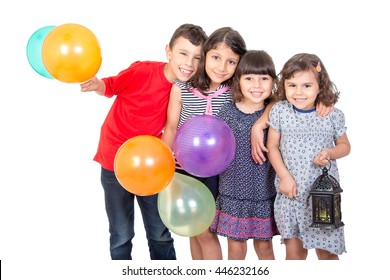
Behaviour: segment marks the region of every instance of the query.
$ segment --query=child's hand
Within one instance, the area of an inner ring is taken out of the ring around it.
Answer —
[[[296,183],[292,176],[289,175],[282,178],[280,178],[280,192],[284,195],[290,198],[297,198],[298,196],[297,190],[296,187]]]
[[[329,164],[330,158],[330,154],[329,150],[323,150],[317,155],[313,162],[316,165],[323,167]]]
[[[97,77],[95,75],[93,78],[81,84],[80,83],[80,88],[81,92],[97,91],[99,87],[99,81]]]
[[[325,117],[330,113],[333,111],[334,107],[334,105],[333,104],[328,107],[327,107],[321,103],[318,103],[316,107],[316,110],[319,117]]]
[[[251,152],[253,160],[258,164],[263,164],[266,160],[265,155],[264,157],[264,152],[268,152],[268,150],[264,144],[264,132],[265,126],[264,128],[259,125],[255,125],[252,127],[251,134]]]

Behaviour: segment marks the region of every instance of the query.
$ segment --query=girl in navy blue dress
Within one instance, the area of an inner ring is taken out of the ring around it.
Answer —
[[[274,185],[275,173],[268,160],[259,166],[252,158],[251,151],[251,129],[254,124],[264,112],[267,104],[272,94],[277,77],[272,59],[265,51],[248,51],[241,59],[236,70],[233,82],[233,102],[226,103],[219,112],[218,116],[227,123],[232,130],[236,140],[236,153],[232,163],[220,174],[219,191],[216,203],[217,207],[216,216],[211,226],[211,231],[228,238],[228,259],[245,259],[247,250],[247,240],[252,238],[255,251],[259,259],[275,259],[271,240],[278,232],[274,219],[273,206],[276,193]]]

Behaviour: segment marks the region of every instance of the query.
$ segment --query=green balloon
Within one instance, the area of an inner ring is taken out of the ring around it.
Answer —
[[[45,26],[35,31],[31,36],[27,44],[26,51],[28,60],[30,65],[36,72],[42,76],[50,79],[54,79],[50,73],[47,70],[43,62],[42,55],[42,49],[43,43],[47,35],[51,30],[55,28],[55,26]]]
[[[182,236],[192,237],[200,234],[209,228],[215,216],[216,207],[214,198],[210,190],[200,181],[192,177],[175,172],[172,180],[168,186],[158,194],[158,210],[163,223],[173,232]]]

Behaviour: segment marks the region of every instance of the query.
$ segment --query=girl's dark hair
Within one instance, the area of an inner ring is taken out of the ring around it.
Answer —
[[[237,102],[241,101],[244,97],[241,90],[240,85],[240,79],[242,75],[250,74],[267,75],[271,76],[273,80],[274,84],[273,89],[271,95],[266,99],[268,100],[272,99],[276,90],[277,76],[274,63],[272,58],[269,54],[264,51],[256,50],[251,50],[243,55],[236,69],[235,74],[233,78],[233,101]]]
[[[173,49],[174,44],[178,38],[182,37],[189,40],[193,45],[198,46],[202,45],[206,40],[207,39],[207,35],[206,34],[200,26],[192,24],[186,23],[187,24],[183,24],[177,28],[171,37],[169,44],[170,49]]]
[[[283,69],[279,74],[280,79],[278,85],[277,96],[279,100],[286,100],[285,85],[285,80],[289,79],[295,75],[295,73],[303,71],[312,71],[316,75],[319,86],[319,93],[315,102],[315,104],[320,102],[326,106],[334,105],[338,100],[340,94],[335,85],[331,80],[326,69],[324,65],[317,55],[305,53],[301,53],[295,55],[288,60],[284,65]]]
[[[205,69],[206,57],[207,53],[211,50],[216,48],[220,44],[224,44],[230,48],[236,54],[241,58],[246,52],[246,44],[244,40],[240,34],[235,30],[230,27],[223,27],[214,31],[208,38],[204,44],[202,50],[200,59],[196,73],[189,82],[190,82],[192,86],[196,88],[203,93],[209,89],[211,81],[207,74]],[[232,78],[229,79],[222,84],[231,84]]]

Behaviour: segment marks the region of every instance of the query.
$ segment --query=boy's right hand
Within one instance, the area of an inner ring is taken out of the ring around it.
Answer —
[[[99,87],[99,81],[97,77],[95,75],[93,78],[81,84],[80,83],[80,88],[81,92],[97,91]]]

